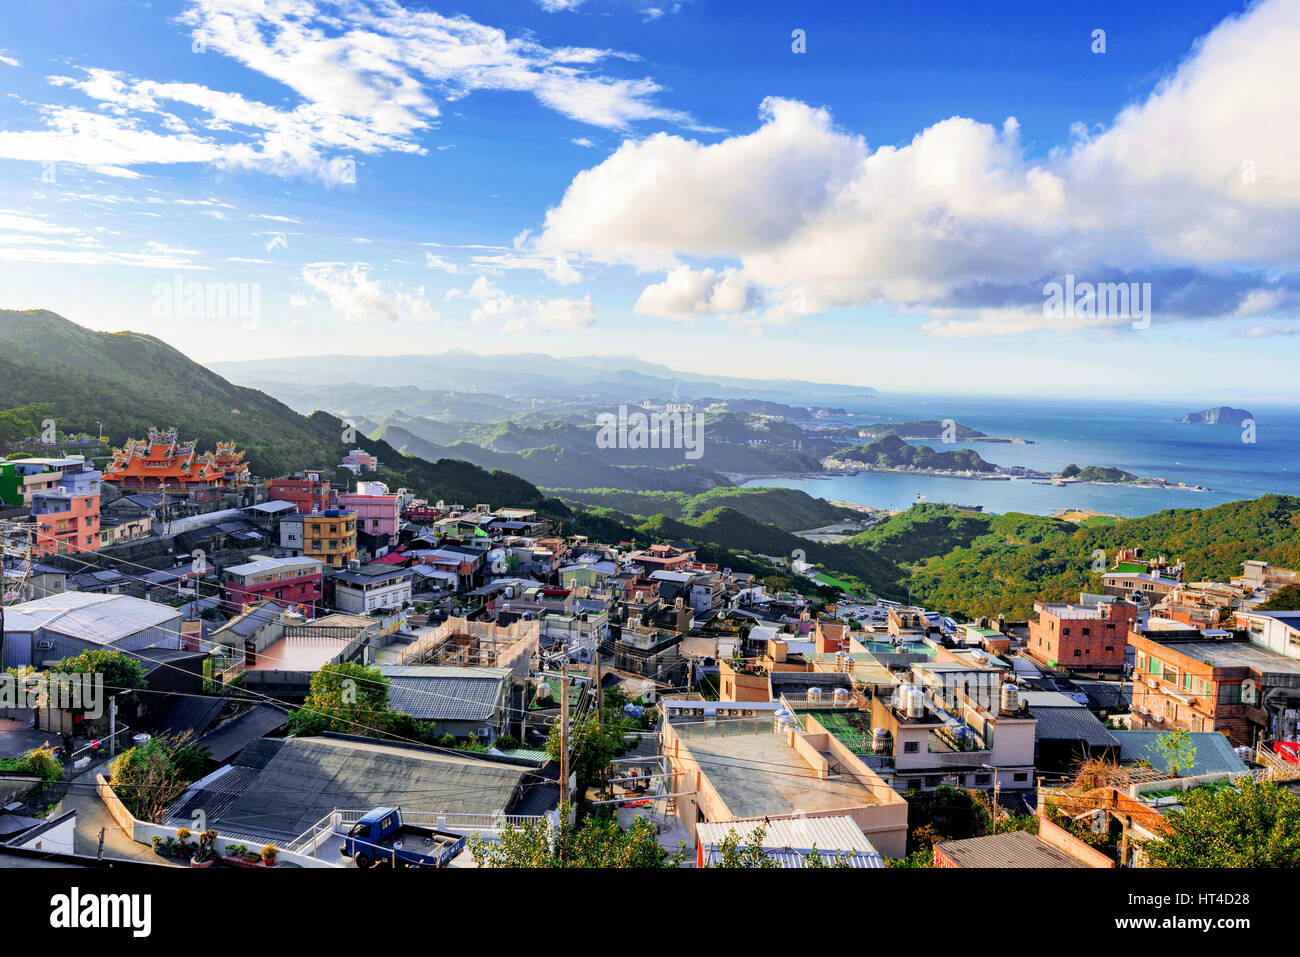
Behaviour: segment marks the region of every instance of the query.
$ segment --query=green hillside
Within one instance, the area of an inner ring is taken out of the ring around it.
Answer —
[[[880,468],[903,468],[909,466],[922,469],[992,472],[996,466],[984,460],[975,450],[967,449],[939,452],[926,445],[913,446],[892,433],[866,444],[838,450],[829,457],[833,460],[860,464]]]
[[[309,467],[331,469],[356,442],[339,419],[321,412],[305,417],[260,391],[233,385],[157,339],[133,332],[105,333],[91,331],[51,312],[2,310],[0,314],[0,409],[20,409],[36,401],[47,407],[59,431],[96,433],[99,423],[115,445],[146,435],[148,428],[177,426],[182,439],[196,439],[201,449],[210,449],[219,441],[234,441],[246,454],[252,472],[269,478]],[[433,462],[404,457],[385,442],[367,440],[364,444],[385,466],[382,477],[394,486],[404,485],[433,499],[492,500],[534,504],[544,497],[534,486],[512,475],[487,472],[461,461]]]
[[[788,532],[817,528],[850,519],[861,519],[861,513],[836,506],[795,489],[720,487],[695,495],[679,492],[633,492],[610,488],[575,489],[546,487],[546,491],[566,501],[588,507],[613,509],[630,515],[648,517],[661,514],[671,518],[690,520],[720,506],[727,506],[758,521],[772,524]]]

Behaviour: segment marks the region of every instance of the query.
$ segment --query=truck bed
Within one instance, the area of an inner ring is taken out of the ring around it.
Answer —
[[[449,852],[456,843],[465,840],[463,835],[438,831],[432,828],[403,824],[400,828],[382,841],[370,842],[374,847],[397,851],[400,859],[404,857],[427,857],[431,863],[445,863],[441,857]],[[383,853],[379,851],[379,863],[383,862]],[[401,847],[396,846],[400,841]]]

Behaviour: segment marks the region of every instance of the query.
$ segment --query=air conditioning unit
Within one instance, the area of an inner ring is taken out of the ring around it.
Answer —
[[[36,642],[35,646],[37,650],[46,651],[53,650],[55,643],[53,640],[45,639]]]

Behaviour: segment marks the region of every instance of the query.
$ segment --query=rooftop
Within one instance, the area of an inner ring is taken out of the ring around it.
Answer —
[[[749,731],[725,737],[706,736],[698,733],[683,734],[682,741],[730,812],[738,818],[814,813],[879,804],[873,789],[852,778],[842,777],[820,778],[782,733]],[[740,722],[721,722],[713,727],[737,726]],[[678,726],[680,732],[690,726]]]
[[[826,816],[809,818],[766,820],[743,820],[697,824],[696,837],[704,849],[703,857],[706,864],[716,864],[721,857],[717,849],[733,830],[743,844],[748,843],[752,834],[761,827],[764,831],[762,845],[766,856],[776,859],[782,867],[803,867],[805,856],[815,849],[824,862],[831,862],[840,853],[851,867],[883,867],[883,860],[856,822],[849,816]]]
[[[1236,753],[1227,737],[1219,732],[1188,732],[1196,753],[1191,767],[1180,769],[1183,776],[1194,776],[1219,773],[1246,774],[1248,769],[1241,756]],[[1158,741],[1166,732],[1150,730],[1121,731],[1110,732],[1120,744],[1120,762],[1139,762],[1144,760],[1157,770],[1167,774],[1169,770],[1167,761],[1159,749]]]
[[[935,851],[941,853],[959,867],[968,868],[1084,868],[1086,865],[1043,841],[1033,834],[1023,831],[1013,831],[961,840],[941,842],[935,845]]]

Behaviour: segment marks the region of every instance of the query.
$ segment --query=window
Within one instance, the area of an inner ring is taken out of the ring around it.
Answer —
[[[915,741],[908,741],[904,743],[904,753],[915,753],[919,752],[919,742]]]
[[[1013,782],[1027,782],[1029,777],[1028,772],[1017,772],[1013,774]]]
[[[1241,703],[1241,688],[1240,684],[1227,685],[1225,684],[1219,686],[1219,691],[1218,702],[1224,704],[1237,704]]]
[[[991,783],[991,775],[987,774],[978,774],[974,776],[974,782],[976,786],[987,785]]]
[[[1082,652],[1081,650],[1076,648],[1073,653],[1075,658],[1076,657],[1080,657],[1082,656]]]
[[[1189,691],[1193,690],[1193,676],[1189,673],[1185,673],[1183,677],[1183,689]]]

